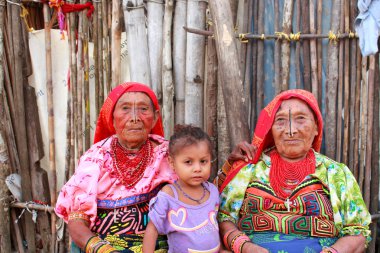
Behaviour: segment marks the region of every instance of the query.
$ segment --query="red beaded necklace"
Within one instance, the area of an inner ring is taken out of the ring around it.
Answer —
[[[117,138],[113,138],[111,145],[111,154],[113,159],[114,171],[116,168],[116,175],[119,180],[128,188],[133,187],[142,177],[147,166],[150,162],[152,158],[153,151],[153,147],[152,143],[148,140],[141,146],[140,150],[136,153],[126,149],[118,142]]]
[[[290,162],[283,160],[276,150],[275,150],[270,153],[271,162],[270,175],[270,184],[273,189],[277,195],[283,198],[288,198],[291,193],[295,188],[306,176],[315,172],[315,168],[316,164],[314,152],[311,149],[306,155],[305,159],[295,162]]]

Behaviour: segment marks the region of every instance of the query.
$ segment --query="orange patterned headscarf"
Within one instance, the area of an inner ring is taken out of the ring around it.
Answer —
[[[252,143],[254,145],[257,147],[257,152],[254,158],[249,163],[257,163],[263,151],[269,148],[274,146],[274,141],[271,133],[271,129],[274,122],[275,116],[277,112],[283,101],[293,98],[297,98],[305,102],[311,109],[316,117],[317,124],[318,128],[318,135],[314,139],[312,147],[315,151],[319,152],[321,147],[322,142],[323,128],[323,120],[322,115],[317,102],[313,94],[305,90],[297,89],[293,89],[282,92],[273,99],[261,112],[258,119],[256,126]],[[239,161],[234,163],[225,180],[221,187],[220,191],[222,191],[224,188],[233,178],[239,171],[243,167],[247,164],[247,163],[243,161]]]
[[[157,98],[154,92],[147,86],[143,84],[135,82],[127,82],[117,86],[112,90],[107,98],[104,103],[100,111],[95,132],[94,143],[96,143],[116,133],[113,124],[113,114],[114,108],[117,102],[122,95],[127,92],[142,92],[148,95],[152,101],[152,102],[156,110],[160,110]],[[156,134],[164,137],[164,131],[163,131],[161,115],[159,113],[159,117],[156,124],[151,131],[151,134]]]

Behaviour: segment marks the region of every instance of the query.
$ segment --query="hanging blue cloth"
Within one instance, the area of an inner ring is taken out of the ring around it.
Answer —
[[[377,42],[380,34],[380,0],[359,0],[358,5],[359,13],[355,21],[355,26],[356,32],[359,37],[359,45],[363,56],[367,56],[373,54],[375,54],[378,50]]]

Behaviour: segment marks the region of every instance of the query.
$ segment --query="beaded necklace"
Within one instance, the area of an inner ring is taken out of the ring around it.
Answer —
[[[315,172],[315,168],[316,164],[314,152],[311,150],[309,151],[304,159],[300,161],[294,162],[290,162],[283,160],[276,150],[275,150],[270,153],[271,162],[270,175],[270,184],[273,189],[277,195],[283,198],[288,198],[290,194],[296,187],[306,176]]]
[[[177,187],[182,193],[184,196],[193,201],[199,203],[197,204],[201,204],[201,202],[204,198],[206,195],[206,188],[203,183],[201,184],[203,188],[203,192],[202,196],[198,199],[193,198],[186,193],[177,182],[176,180],[174,183]]]
[[[153,150],[153,146],[150,140],[146,140],[138,152],[132,152],[124,147],[119,143],[117,138],[113,138],[111,145],[111,155],[113,159],[114,171],[116,168],[116,177],[128,188],[133,187],[142,177],[147,166],[150,162],[152,158]]]

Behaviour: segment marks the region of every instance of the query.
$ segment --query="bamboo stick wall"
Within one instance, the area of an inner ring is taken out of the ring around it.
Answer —
[[[95,11],[89,20],[85,11],[66,14],[67,32],[70,48],[67,56],[70,60],[70,88],[67,103],[66,147],[62,149],[66,154],[64,181],[72,175],[78,157],[91,146],[92,136],[86,133],[94,120],[90,114],[90,107],[97,114],[107,94],[114,86],[123,81],[121,71],[121,33],[126,30],[128,39],[128,53],[131,77],[135,81],[146,82],[156,91],[161,103],[166,136],[171,135],[174,123],[190,123],[204,127],[213,139],[217,161],[214,165],[213,177],[235,143],[244,140],[250,140],[260,110],[282,89],[301,88],[309,90],[317,97],[325,119],[323,153],[336,160],[347,164],[357,179],[371,213],[377,216],[379,205],[379,54],[362,58],[353,24],[357,13],[357,0],[318,0],[312,1],[290,0],[271,1],[257,0],[211,0],[207,1],[163,0],[115,0],[111,1],[94,1]],[[27,80],[32,71],[28,57],[27,28],[44,29],[48,36],[50,28],[57,28],[57,12],[42,1],[21,1],[30,14],[24,19],[18,18],[24,9],[18,4],[7,3],[3,0],[0,4],[1,33],[0,42],[4,45],[3,72],[4,79],[0,78],[1,110],[4,121],[0,126],[1,139],[6,143],[10,170],[21,175],[26,188],[23,202],[39,199],[49,204],[49,208],[38,205],[34,206],[38,210],[37,224],[32,223],[31,213],[27,212],[21,218],[23,226],[12,223],[11,228],[3,228],[11,234],[13,248],[24,253],[23,239],[29,244],[27,252],[66,252],[68,238],[63,229],[56,230],[54,214],[51,209],[55,202],[57,192],[54,151],[62,147],[55,147],[54,138],[49,140],[50,154],[43,154],[40,127],[28,128],[30,108],[34,103]],[[93,57],[95,62],[94,82],[95,102],[90,104],[91,92],[89,78],[90,68],[88,60]],[[20,215],[25,205],[11,204],[12,219]],[[226,45],[220,29],[223,24],[227,26],[231,44]],[[41,169],[39,161],[43,155],[49,156],[49,168]],[[366,251],[375,252],[377,230],[372,226],[374,240]],[[216,18],[222,5],[226,20]],[[49,136],[54,136],[54,123],[50,120]],[[50,97],[54,91],[53,86],[47,95],[51,107],[54,102]],[[49,40],[46,40],[46,58],[49,63]],[[94,44],[93,55],[89,55],[89,42]],[[50,212],[50,219],[43,215],[41,209]],[[34,182],[42,182],[50,187],[42,187]],[[49,110],[50,119],[54,119],[53,110]],[[83,3],[87,1],[72,1],[67,3]],[[47,65],[46,70],[48,77],[51,70]],[[56,243],[56,233],[62,241]],[[35,203],[30,203],[25,206],[32,208]],[[48,88],[52,78],[47,78]],[[6,164],[0,159],[0,165]]]

